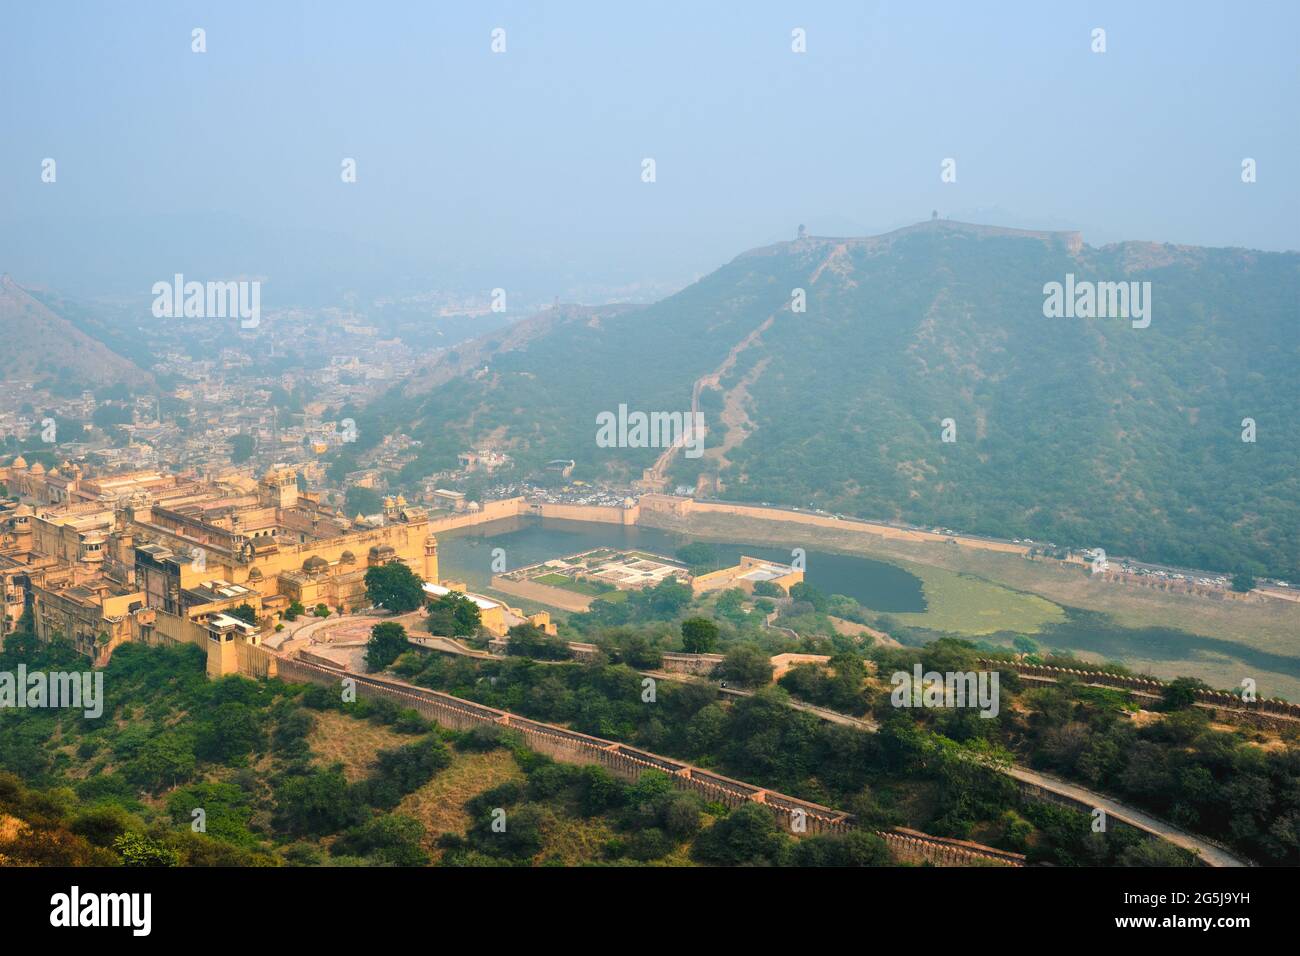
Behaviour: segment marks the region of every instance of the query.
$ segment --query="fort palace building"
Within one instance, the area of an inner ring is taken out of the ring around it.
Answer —
[[[64,636],[80,653],[102,663],[122,641],[194,640],[195,628],[206,628],[213,640],[259,642],[261,630],[278,622],[293,601],[309,608],[321,604],[345,613],[366,607],[365,569],[398,560],[428,583],[439,584],[437,542],[425,511],[398,498],[386,499],[383,514],[350,519],[300,489],[293,469],[276,466],[256,481],[240,474],[210,480],[145,470],[90,477],[71,464],[48,469],[19,457],[0,471],[9,498],[0,498],[0,640],[30,611],[34,632],[44,640]],[[252,626],[227,612],[246,604],[254,609],[261,624]]]

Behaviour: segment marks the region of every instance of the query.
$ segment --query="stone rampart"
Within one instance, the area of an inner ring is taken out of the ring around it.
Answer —
[[[724,655],[714,654],[694,654],[675,652],[664,652],[662,656],[661,669],[666,672],[710,676],[725,659]]]
[[[517,732],[529,748],[565,763],[601,765],[623,780],[634,782],[648,769],[666,772],[677,788],[698,793],[706,800],[734,807],[752,801],[766,806],[784,829],[795,834],[843,833],[855,827],[851,816],[838,810],[761,788],[637,748],[526,718],[439,692],[383,678],[356,674],[305,660],[284,658],[279,661],[279,676],[289,682],[339,686],[345,678],[355,681],[358,697],[386,700],[411,709],[442,726],[461,731],[491,723]],[[1024,856],[960,841],[954,841],[900,829],[878,832],[902,862],[948,865],[993,864],[1023,866]]]
[[[1169,683],[1152,678],[1054,666],[992,659],[980,659],[978,663],[984,668],[1008,668],[1025,677],[1037,677],[1056,681],[1072,679],[1081,682],[1123,689],[1157,697],[1163,694]],[[1193,692],[1197,705],[1228,711],[1252,713],[1300,720],[1300,705],[1276,698],[1245,701],[1231,693],[1209,689],[1198,689]]]

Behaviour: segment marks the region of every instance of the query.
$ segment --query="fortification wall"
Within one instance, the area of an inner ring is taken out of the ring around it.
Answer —
[[[242,640],[238,640],[234,643],[239,672],[242,676],[264,679],[278,676],[278,657],[265,649]]]
[[[146,608],[135,612],[135,630],[143,642],[149,644],[161,644],[190,643],[206,650],[209,634],[206,628],[185,617],[178,616],[156,608]]]
[[[661,669],[666,672],[709,676],[723,661],[725,656],[717,654],[693,654],[674,652],[665,652],[662,656]]]
[[[1145,588],[1167,592],[1195,595],[1215,600],[1258,600],[1265,592],[1255,590],[1245,593],[1233,591],[1229,589],[1203,585],[1193,582],[1160,577],[1153,575],[1144,575],[1130,574],[1120,571],[1109,570],[1100,573],[1100,577],[1107,582]]]
[[[339,687],[344,678],[355,680],[358,697],[385,700],[413,710],[439,725],[460,731],[491,724],[517,732],[529,748],[564,763],[601,765],[623,780],[634,782],[648,769],[666,772],[677,788],[698,793],[706,800],[734,807],[753,801],[771,809],[779,826],[795,834],[844,833],[855,827],[850,814],[758,787],[632,747],[519,716],[438,692],[371,676],[354,674],[301,659],[280,659],[278,676],[287,681]],[[878,832],[902,862],[959,865],[986,864],[1023,865],[1023,856],[985,847],[899,829]]]
[[[687,519],[696,514],[721,514],[773,522],[780,522],[866,534],[888,539],[941,543],[950,541],[962,546],[1022,555],[1028,553],[1031,546],[985,539],[954,536],[920,530],[906,529],[850,518],[837,519],[830,516],[753,505],[681,498],[659,494],[646,494],[638,503],[648,526],[682,529],[689,523]]]
[[[978,663],[984,668],[1008,668],[1025,677],[1037,677],[1054,680],[1073,679],[1082,682],[1124,689],[1153,696],[1161,696],[1169,684],[1163,681],[1143,677],[1000,660],[980,659]],[[1239,712],[1281,717],[1291,720],[1300,719],[1300,705],[1280,699],[1261,699],[1254,701],[1245,701],[1233,694],[1217,690],[1202,689],[1193,691],[1196,704],[1229,712]]]
[[[897,827],[889,831],[877,831],[887,844],[896,860],[917,865],[955,866],[1024,865],[1023,855],[998,850],[972,842],[936,837],[905,828]]]
[[[481,510],[476,512],[464,512],[451,515],[431,517],[428,522],[428,531],[435,533],[466,527],[470,527],[527,513],[527,505],[522,497],[488,501],[483,504]]]
[[[528,512],[546,518],[616,524],[630,526],[638,523],[640,512],[639,506],[635,504],[630,507],[568,504],[561,503],[539,502],[528,505]]]

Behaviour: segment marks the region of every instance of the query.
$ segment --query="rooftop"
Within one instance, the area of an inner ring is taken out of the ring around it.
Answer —
[[[457,592],[462,594],[482,610],[486,610],[503,606],[499,603],[483,596],[465,592]],[[435,597],[442,597],[452,593],[451,589],[425,581],[423,588],[424,592]]]

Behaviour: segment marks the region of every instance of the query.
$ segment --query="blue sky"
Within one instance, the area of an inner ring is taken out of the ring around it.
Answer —
[[[1299,4],[1291,3],[557,3],[279,2],[58,3],[10,6],[0,44],[4,134],[0,143],[0,272],[84,289],[165,266],[169,247],[231,263],[243,250],[271,273],[288,257],[355,263],[358,278],[371,267],[351,243],[402,267],[393,282],[432,286],[516,273],[541,286],[688,281],[753,246],[792,236],[801,221],[820,234],[871,233],[940,214],[1007,225],[1082,229],[1089,243],[1133,239],[1300,250]],[[1257,159],[1258,183],[1240,182],[1242,157]],[[358,183],[340,182],[342,158],[357,159]],[[39,181],[44,157],[58,161],[56,185]],[[207,53],[191,53],[191,28],[207,30]],[[505,27],[507,53],[490,53],[490,32]],[[807,54],[790,52],[794,27],[807,30]],[[940,162],[957,160],[957,182],[940,183]],[[1089,50],[1094,26],[1106,29],[1106,53]],[[644,156],[657,162],[657,183],[639,179]],[[228,266],[257,272],[255,261]]]

